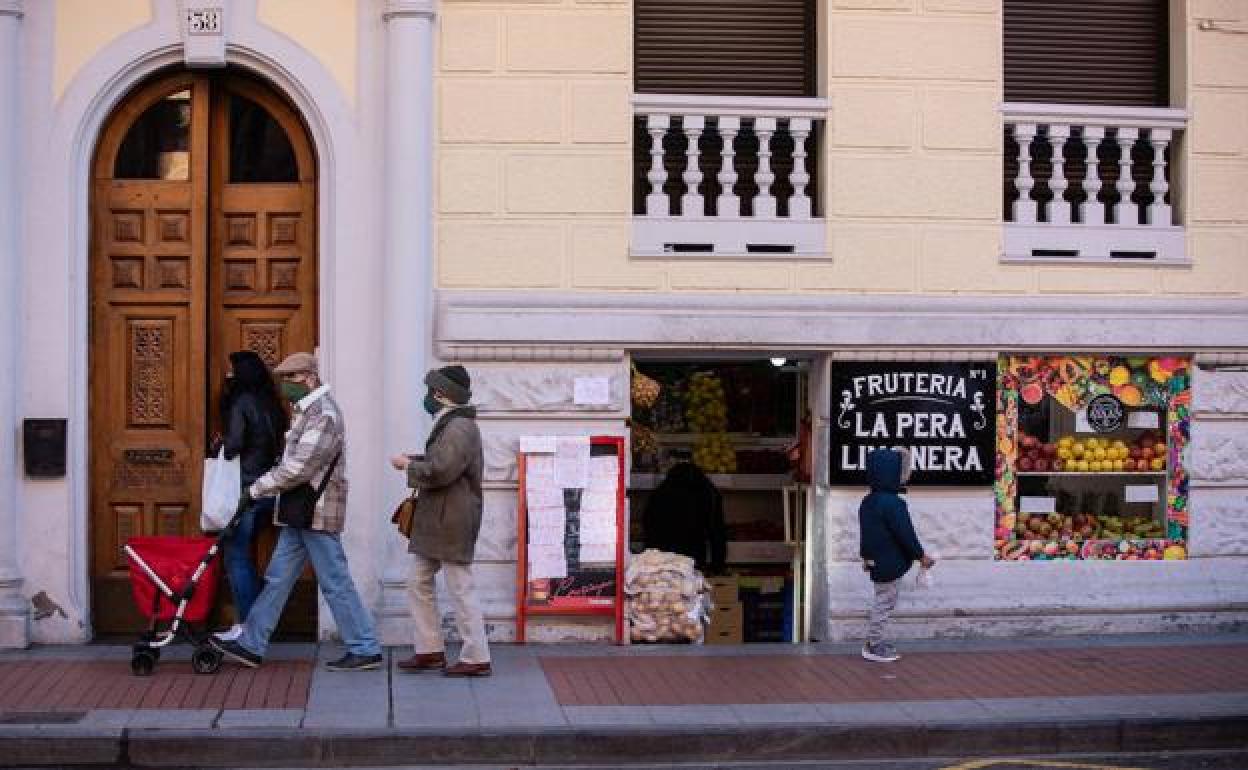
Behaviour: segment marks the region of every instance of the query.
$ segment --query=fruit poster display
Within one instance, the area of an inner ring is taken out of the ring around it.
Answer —
[[[1187,558],[1188,484],[1184,455],[1190,436],[1190,359],[1182,357],[1114,356],[1008,356],[1000,359],[997,413],[995,559],[1000,560],[1146,560]]]

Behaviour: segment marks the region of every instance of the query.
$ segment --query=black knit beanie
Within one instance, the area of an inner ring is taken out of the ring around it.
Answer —
[[[471,381],[468,371],[461,365],[450,365],[436,369],[430,370],[425,377],[424,384],[444,394],[457,404],[467,404],[471,397]]]

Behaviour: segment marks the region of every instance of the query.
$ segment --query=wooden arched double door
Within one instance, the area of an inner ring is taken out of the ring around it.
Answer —
[[[316,159],[306,128],[293,106],[266,84],[238,73],[223,71],[210,74],[175,73],[156,78],[136,89],[113,113],[101,132],[92,168],[90,272],[90,521],[93,624],[97,634],[128,633],[143,625],[131,599],[126,565],[120,549],[129,536],[144,534],[197,534],[203,457],[220,424],[217,405],[229,351],[251,348],[272,366],[290,352],[315,349],[317,324]],[[306,579],[291,603],[283,626],[290,632],[312,632],[315,627],[315,591]]]

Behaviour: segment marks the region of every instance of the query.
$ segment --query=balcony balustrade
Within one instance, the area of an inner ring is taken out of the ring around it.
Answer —
[[[1176,212],[1177,195],[1173,185],[1174,149],[1186,124],[1186,111],[1179,109],[1007,103],[1003,108],[1005,127],[1005,261],[1187,264],[1184,233]]]
[[[825,221],[819,216],[817,163],[811,161],[828,108],[824,99],[696,96],[643,94],[633,97],[635,136],[633,255],[670,258],[678,255],[726,257],[769,254],[818,255],[825,253]]]

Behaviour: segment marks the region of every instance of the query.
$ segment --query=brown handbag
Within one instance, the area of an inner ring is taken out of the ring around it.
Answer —
[[[418,490],[413,489],[410,495],[403,499],[398,505],[392,514],[391,521],[396,527],[399,533],[410,540],[413,519],[415,512]]]

